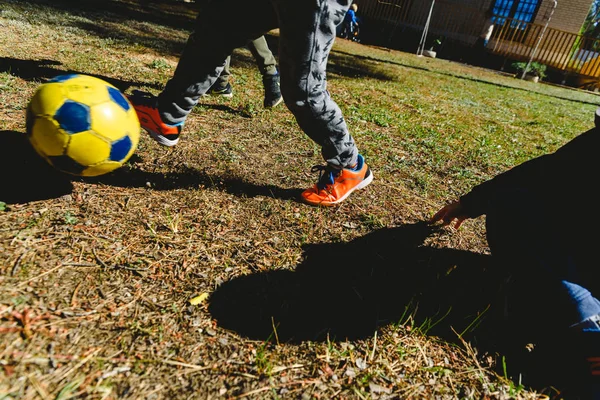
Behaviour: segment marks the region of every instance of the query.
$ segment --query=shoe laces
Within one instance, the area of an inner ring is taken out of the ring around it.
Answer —
[[[316,165],[311,168],[311,173],[319,172],[319,178],[317,184],[317,188],[320,190],[325,190],[329,185],[333,185],[335,181],[335,177],[339,175],[341,171],[334,169],[327,165]]]

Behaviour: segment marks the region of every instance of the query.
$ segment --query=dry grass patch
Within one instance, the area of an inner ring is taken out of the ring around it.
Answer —
[[[157,93],[172,74],[195,12],[188,3],[117,1],[72,3],[10,0],[0,16],[0,163],[6,176],[0,191],[0,397],[12,398],[357,398],[536,398],[535,391],[521,387],[510,358],[506,377],[498,351],[497,306],[500,277],[490,264],[482,220],[470,221],[461,231],[431,230],[421,223],[445,201],[518,162],[552,150],[591,125],[596,95],[556,87],[536,86],[480,69],[338,40],[332,53],[329,85],[376,177],[372,185],[335,209],[316,209],[297,202],[299,191],[316,181],[309,167],[322,162],[318,148],[300,130],[285,107],[263,110],[261,78],[248,50],[238,49],[233,57],[234,97],[231,101],[204,97],[187,122],[185,135],[176,149],[163,149],[144,136],[133,160],[115,173],[95,179],[71,179],[52,170],[34,156],[24,137],[24,109],[35,88],[48,78],[69,71],[96,75],[127,92],[137,87]]]

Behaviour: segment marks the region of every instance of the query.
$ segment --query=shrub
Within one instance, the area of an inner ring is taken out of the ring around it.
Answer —
[[[531,75],[536,76],[542,79],[546,76],[546,72],[547,66],[543,64],[536,62],[532,62],[529,66],[527,73]],[[527,62],[516,62],[511,65],[516,70],[517,74],[522,74],[527,66]]]

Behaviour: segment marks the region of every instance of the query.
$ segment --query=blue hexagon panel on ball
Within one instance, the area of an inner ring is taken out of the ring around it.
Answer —
[[[122,166],[134,153],[139,143],[140,125],[135,111],[127,99],[117,88],[103,80],[91,76],[78,74],[59,75],[39,86],[28,104],[26,118],[27,136],[35,151],[51,165],[61,171],[78,176],[99,176],[110,172]]]

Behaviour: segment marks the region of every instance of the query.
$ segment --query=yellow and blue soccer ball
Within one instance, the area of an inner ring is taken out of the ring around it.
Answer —
[[[140,125],[135,110],[128,100],[117,88],[103,80],[91,76],[78,74],[71,74],[58,76],[39,86],[29,103],[27,109],[26,124],[27,136],[34,149],[51,165],[61,171],[78,176],[99,176],[110,172],[122,166],[136,150],[140,135]]]

